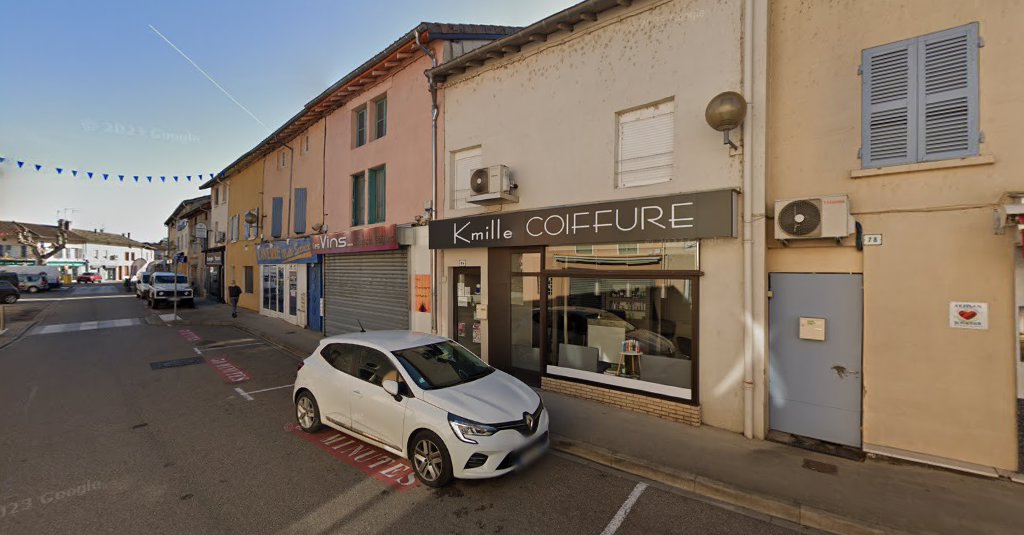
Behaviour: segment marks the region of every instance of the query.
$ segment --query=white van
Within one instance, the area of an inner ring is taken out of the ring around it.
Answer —
[[[50,288],[59,288],[61,285],[60,269],[56,266],[44,265],[23,265],[19,266],[4,266],[2,271],[8,271],[26,275],[45,275]]]
[[[162,304],[171,304],[178,301],[183,305],[195,308],[194,297],[190,282],[186,275],[163,271],[155,271],[150,273],[148,296],[148,303],[151,308],[157,308]]]

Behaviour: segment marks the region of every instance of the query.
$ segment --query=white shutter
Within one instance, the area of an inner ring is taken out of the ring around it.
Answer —
[[[453,186],[451,207],[457,209],[472,207],[475,205],[466,202],[471,193],[470,182],[470,177],[473,170],[481,167],[482,163],[482,152],[480,147],[465,149],[452,153],[453,165],[453,175],[452,180]]]
[[[618,137],[617,180],[619,187],[639,186],[665,182],[672,179],[674,162],[674,101],[669,101],[619,115]]]
[[[918,127],[920,132],[918,149],[920,161],[941,160],[976,155],[978,151],[978,120],[977,23],[919,37],[918,51],[921,85],[919,103]]]

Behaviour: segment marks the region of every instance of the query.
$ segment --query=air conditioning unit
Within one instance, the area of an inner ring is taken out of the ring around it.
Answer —
[[[226,240],[226,232],[224,231],[218,231],[216,235],[216,242],[219,243],[224,243]]]
[[[851,216],[849,201],[847,195],[832,195],[828,196],[781,200],[775,202],[775,239],[783,241],[801,239],[834,239],[838,241],[856,231],[856,220]]]
[[[474,204],[487,205],[509,202],[518,202],[517,186],[508,167],[504,165],[495,165],[487,167],[472,169],[470,177],[470,183],[471,193],[467,201]]]

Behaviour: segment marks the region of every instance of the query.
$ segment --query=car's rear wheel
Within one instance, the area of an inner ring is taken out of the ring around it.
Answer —
[[[28,288],[28,292],[31,293],[37,293],[39,290],[39,288],[35,286],[31,286]]]
[[[9,295],[4,296],[4,303],[7,304],[14,304],[18,300],[17,296],[13,294],[9,294]]]
[[[410,456],[416,476],[423,484],[432,487],[442,487],[450,483],[454,478],[450,455],[443,441],[433,432],[424,430],[419,432],[414,438],[412,442],[413,447]]]
[[[301,429],[305,432],[310,433],[314,433],[322,429],[323,425],[321,422],[318,405],[313,395],[309,391],[304,391],[296,398],[296,411],[297,421]]]

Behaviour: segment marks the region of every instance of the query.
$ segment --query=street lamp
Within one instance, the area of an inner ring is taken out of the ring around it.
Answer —
[[[705,116],[707,122],[713,129],[723,132],[724,143],[735,149],[739,147],[730,139],[729,132],[742,124],[746,114],[747,104],[743,96],[733,90],[717,94],[709,103],[706,109]]]

